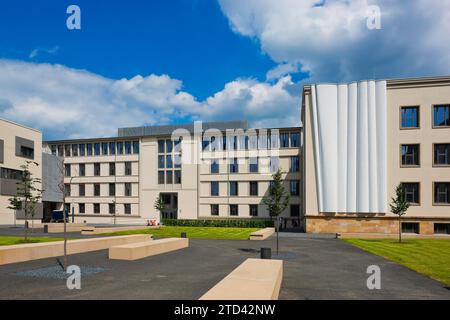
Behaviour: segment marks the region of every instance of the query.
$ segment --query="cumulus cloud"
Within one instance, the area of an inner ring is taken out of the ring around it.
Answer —
[[[445,40],[450,33],[450,2],[446,0],[412,0],[407,2],[390,0],[328,0],[324,1],[314,0],[219,0],[222,10],[229,20],[230,26],[236,33],[258,39],[264,52],[281,65],[267,74],[268,79],[299,70],[310,74],[312,81],[345,81],[366,78],[385,78],[449,74],[450,70],[450,42]],[[367,9],[376,4],[381,10],[381,30],[371,30],[367,28]]]
[[[174,123],[192,120],[215,121],[241,119],[247,119],[255,126],[267,126],[298,125],[300,121],[299,116],[299,106],[300,88],[287,76],[283,77],[271,84],[249,79],[238,79],[226,84],[223,90],[202,101],[198,101],[193,95],[182,90],[183,82],[166,75],[138,75],[130,79],[110,79],[87,71],[72,69],[61,65],[41,64],[7,60],[0,60],[0,117],[10,119],[43,130],[47,138],[74,138],[108,136],[115,136],[119,127]]]

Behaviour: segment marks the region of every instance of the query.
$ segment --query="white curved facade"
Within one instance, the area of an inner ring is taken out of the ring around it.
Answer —
[[[387,98],[386,81],[363,81],[358,83],[333,85],[329,83],[311,86],[312,106],[312,122],[319,211],[330,213],[387,213],[387,200],[386,181],[387,163],[386,144]]]

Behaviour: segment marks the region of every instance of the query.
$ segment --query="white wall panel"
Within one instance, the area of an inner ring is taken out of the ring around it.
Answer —
[[[318,85],[312,86],[312,119],[319,208],[321,212],[363,213],[375,213],[386,212],[387,201],[386,196],[386,81],[364,81],[358,83],[335,85]]]

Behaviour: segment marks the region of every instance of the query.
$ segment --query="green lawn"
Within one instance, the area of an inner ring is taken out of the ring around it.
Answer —
[[[143,234],[151,234],[157,237],[180,237],[181,232],[186,232],[188,238],[195,238],[218,239],[229,239],[244,240],[248,239],[250,234],[255,231],[260,229],[258,228],[232,228],[210,227],[190,227],[168,226],[163,226],[163,227],[152,229],[136,230],[120,232],[109,234],[112,235],[120,235]]]
[[[387,239],[344,239],[344,241],[360,248],[368,252],[378,255],[442,282],[450,286],[450,240],[408,239],[399,244],[397,240]]]
[[[50,242],[56,241],[60,241],[64,240],[63,238],[59,238],[41,237],[28,237],[28,241],[26,242],[24,241],[24,237],[10,236],[0,236],[0,246],[11,245],[29,243]]]

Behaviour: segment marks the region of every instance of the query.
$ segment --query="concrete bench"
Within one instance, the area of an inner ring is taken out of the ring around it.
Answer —
[[[250,240],[264,240],[268,238],[275,233],[275,228],[265,228],[254,232],[250,234]]]
[[[24,244],[5,246],[0,246],[0,265],[8,264],[27,261],[61,256],[64,255],[64,241],[57,241],[53,242]],[[126,236],[106,237],[89,239],[69,240],[67,243],[67,253],[72,254],[103,250],[115,246],[133,243],[147,241],[152,238],[148,235],[128,235]]]
[[[140,259],[151,256],[169,252],[189,247],[189,238],[169,238],[165,239],[143,242],[111,247],[109,250],[109,259],[126,260],[135,260]]]
[[[84,223],[67,223],[66,226],[66,232],[80,232],[85,229],[89,228],[93,228],[94,227],[89,227]],[[63,233],[64,231],[64,223],[51,223],[43,225],[47,227],[47,232],[50,233]]]
[[[81,234],[84,235],[93,235],[118,232],[124,231],[137,230],[150,229],[155,227],[143,226],[122,226],[120,227],[90,227],[82,229]]]
[[[200,300],[277,300],[281,286],[283,274],[283,260],[278,260],[248,259],[240,265],[216,285],[200,298]]]

